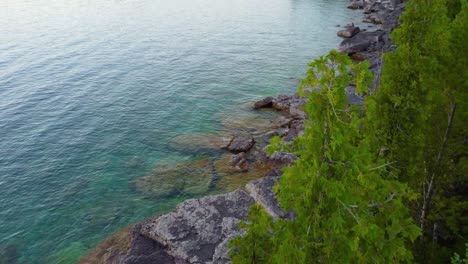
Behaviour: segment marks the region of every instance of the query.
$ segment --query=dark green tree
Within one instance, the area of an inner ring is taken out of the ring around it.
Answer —
[[[353,65],[348,57],[333,50],[329,55],[322,57],[311,63],[307,76],[302,82],[299,91],[301,95],[309,97],[304,110],[310,116],[305,124],[305,132],[287,149],[300,156],[293,166],[285,169],[284,174],[276,187],[277,197],[283,208],[294,212],[296,218],[292,221],[278,220],[273,222],[260,210],[255,211],[250,220],[263,219],[246,224],[247,236],[234,240],[233,263],[379,263],[410,261],[412,257],[411,251],[407,249],[407,243],[415,239],[419,233],[419,229],[414,225],[409,213],[403,202],[411,193],[405,184],[400,183],[387,173],[385,161],[374,152],[366,133],[368,120],[361,118],[363,111],[360,107],[348,106],[345,90],[349,83],[354,82],[358,91],[362,93],[366,91],[372,76],[368,70],[368,63]],[[259,249],[255,247],[239,247],[239,244],[252,244],[252,237],[265,239],[261,243],[270,245],[269,250]],[[369,104],[369,108],[374,109],[375,105]]]

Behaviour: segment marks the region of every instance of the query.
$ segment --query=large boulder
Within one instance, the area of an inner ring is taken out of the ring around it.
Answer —
[[[249,208],[254,204],[254,200],[246,191],[239,190],[230,193],[189,200],[182,203],[172,212],[168,214],[155,217],[143,223],[141,227],[140,233],[146,237],[159,243],[165,247],[165,251],[175,259],[177,263],[209,263],[213,261],[215,255],[219,262],[216,263],[225,263],[228,261],[222,261],[226,255],[226,251],[218,247],[223,242],[227,245],[226,239],[231,237],[238,232],[237,225],[238,220],[247,220]]]

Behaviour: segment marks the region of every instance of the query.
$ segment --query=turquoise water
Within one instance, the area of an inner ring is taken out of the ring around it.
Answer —
[[[118,229],[156,214],[169,210],[186,197],[154,199],[143,196],[129,184],[134,179],[148,174],[158,164],[175,160],[188,160],[208,153],[182,151],[168,144],[178,134],[215,132],[222,129],[220,119],[227,113],[235,114],[239,107],[263,96],[292,91],[307,68],[307,62],[337,46],[340,40],[335,36],[336,24],[345,24],[360,15],[345,8],[347,0],[94,0],[1,0],[0,5],[0,253],[0,262],[35,263],[72,263],[100,240]]]

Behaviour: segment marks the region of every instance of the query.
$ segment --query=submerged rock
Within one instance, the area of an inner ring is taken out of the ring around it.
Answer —
[[[228,135],[224,134],[197,133],[193,134],[185,134],[176,136],[172,140],[172,145],[178,148],[187,149],[217,149],[227,147],[231,139]]]
[[[146,195],[154,197],[168,197],[173,195],[184,194],[198,195],[207,192],[214,176],[213,173],[214,169],[212,161],[208,159],[203,159],[196,161],[187,161],[171,164],[160,165],[153,171],[152,175],[137,178],[134,182],[137,189]]]
[[[275,167],[273,165],[267,164],[258,163],[254,163],[250,165],[250,166],[248,171],[240,173],[236,173],[224,174],[217,183],[216,187],[224,191],[230,191],[241,188],[243,189],[247,183],[253,180],[263,177]]]
[[[271,129],[271,120],[279,116],[272,111],[268,113],[255,111],[252,110],[248,112],[243,112],[232,116],[228,116],[221,121],[226,131],[231,131],[232,133],[239,132],[252,134],[254,135],[263,134],[267,132]]]
[[[214,162],[214,166],[218,174],[224,174],[237,173],[244,172],[248,170],[249,163],[248,162],[245,158],[245,153],[242,152],[237,155],[226,155],[220,159]]]
[[[120,263],[124,263],[124,259],[130,246],[132,229],[133,229],[133,226],[129,226],[108,237],[95,246],[88,254],[79,261],[79,264],[97,264],[95,263],[103,264]]]
[[[219,247],[222,242],[227,245],[226,241],[237,228],[237,222],[240,220],[246,220],[250,206],[254,204],[254,199],[241,189],[230,193],[213,196],[209,196],[199,199],[188,200],[177,206],[175,210],[168,214],[152,218],[142,224],[140,232],[142,235],[159,243],[165,247],[165,251],[175,259],[177,263],[207,263],[212,262],[215,254],[219,263],[227,263],[222,260],[226,254],[222,254],[223,249]]]

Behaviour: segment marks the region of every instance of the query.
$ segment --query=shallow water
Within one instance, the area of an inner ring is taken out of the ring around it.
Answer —
[[[23,263],[73,263],[100,240],[118,229],[145,218],[171,209],[177,203],[189,197],[149,198],[136,191],[130,182],[136,178],[149,174],[158,164],[180,160],[191,160],[210,153],[178,149],[169,143],[179,134],[218,132],[222,127],[222,118],[236,114],[240,106],[264,96],[293,91],[307,67],[307,62],[337,46],[340,40],[335,35],[336,25],[358,20],[358,14],[345,8],[348,0],[115,0],[1,0],[0,5],[0,257],[0,261]]]

